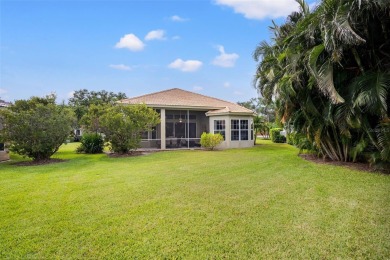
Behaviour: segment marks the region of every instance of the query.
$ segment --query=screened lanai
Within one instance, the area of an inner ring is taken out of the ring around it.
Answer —
[[[143,148],[154,148],[161,149],[161,142],[165,142],[165,149],[186,148],[193,148],[200,147],[200,137],[203,132],[209,132],[208,123],[208,119],[205,114],[208,111],[179,110],[165,110],[165,138],[161,138],[164,131],[161,131],[161,124],[158,125],[150,131],[144,133],[142,137],[141,146]],[[158,109],[157,112],[161,115],[161,109]]]

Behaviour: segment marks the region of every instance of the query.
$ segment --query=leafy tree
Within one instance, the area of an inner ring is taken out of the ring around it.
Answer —
[[[364,1],[360,0],[322,0],[312,12],[303,0],[298,0],[301,10],[290,15],[285,23],[279,26],[275,24],[271,27],[274,37],[271,43],[261,42],[254,52],[254,59],[259,62],[254,82],[262,96],[269,100],[275,100],[278,118],[292,130],[306,137],[299,139],[320,155],[336,160],[347,161],[368,160],[372,162],[390,162],[389,112],[390,86],[390,8],[389,1],[379,0]]]
[[[240,105],[254,111],[256,113],[267,120],[267,122],[274,122],[275,120],[275,104],[272,100],[268,100],[262,97],[257,97],[259,98],[252,98],[248,101],[242,102],[238,102],[236,103]]]
[[[160,122],[158,113],[144,105],[124,106],[126,105],[119,105],[108,108],[106,111],[100,118],[100,124],[102,133],[104,133],[106,139],[111,145],[111,150],[118,153],[126,153],[137,149],[140,145],[142,132],[150,130]]]
[[[88,107],[87,111],[82,118],[81,117],[80,123],[86,130],[90,132],[99,133],[101,130],[101,118],[104,114],[112,105],[102,104],[97,105],[93,104],[92,104]]]
[[[254,122],[254,127],[255,135],[259,134],[265,138],[269,138],[269,131],[272,125],[271,123],[267,122],[268,121],[263,118],[265,117],[259,116],[255,116],[254,119],[253,124]],[[256,144],[256,138],[254,141],[255,141]]]
[[[89,91],[86,89],[81,89],[73,93],[73,97],[69,98],[68,103],[73,109],[79,122],[83,116],[87,113],[88,109],[92,104],[97,106],[101,105],[114,104],[116,101],[127,98],[126,94],[122,92],[115,93],[113,92],[108,92],[104,90],[98,91]]]
[[[17,100],[14,105],[0,111],[0,118],[4,127],[0,133],[2,139],[10,143],[10,150],[21,155],[31,158],[35,161],[40,161],[49,159],[59,148],[65,141],[70,131],[73,120],[73,113],[64,106],[55,105],[55,96],[51,95],[43,98],[37,97],[33,97],[28,100]]]

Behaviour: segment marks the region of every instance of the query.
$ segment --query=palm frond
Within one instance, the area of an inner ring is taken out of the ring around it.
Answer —
[[[318,85],[319,89],[327,96],[330,98],[333,104],[343,103],[344,99],[340,96],[336,89],[334,85],[333,76],[333,67],[332,63],[328,60],[321,66],[319,70]]]
[[[388,94],[390,91],[390,73],[388,73],[373,71],[360,76],[355,79],[355,84],[357,84],[361,87],[359,93],[354,101],[354,105],[362,108],[369,111],[373,114],[378,114],[384,117],[387,115],[388,103],[387,105]]]
[[[318,46],[313,47],[309,53],[308,60],[308,68],[312,75],[317,79],[319,78],[319,76],[317,66],[317,62],[319,58],[319,57],[322,53],[324,51],[325,47],[323,44],[316,45]]]

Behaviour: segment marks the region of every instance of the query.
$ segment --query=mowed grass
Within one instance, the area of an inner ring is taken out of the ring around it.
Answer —
[[[358,171],[336,166],[314,164],[297,157],[297,149],[285,144],[273,144],[263,141],[254,148],[219,151],[180,151],[153,153],[149,155],[129,158],[109,158],[105,155],[92,155],[74,154],[75,144],[64,145],[55,157],[69,160],[62,163],[38,166],[23,167],[5,163],[0,164],[0,259],[79,259],[83,258],[98,259],[155,259],[166,258],[201,259],[318,258],[322,259],[351,258],[385,259],[390,257],[390,176]],[[13,155],[13,161],[23,159]]]

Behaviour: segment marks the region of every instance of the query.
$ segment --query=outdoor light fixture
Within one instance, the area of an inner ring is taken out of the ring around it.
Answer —
[[[181,110],[180,112],[179,123],[182,123],[183,121],[181,117]]]

